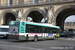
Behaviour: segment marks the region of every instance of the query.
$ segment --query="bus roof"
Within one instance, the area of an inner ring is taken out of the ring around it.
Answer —
[[[53,26],[52,24],[42,23],[37,23],[33,22],[21,21],[11,21],[10,24],[12,24],[16,22],[25,22],[25,24],[35,25],[48,27],[57,28],[61,28],[58,26]]]
[[[40,23],[30,22],[26,22],[26,24],[35,25],[41,26],[50,27],[59,28],[61,28],[57,26],[53,26],[52,24],[43,23]]]

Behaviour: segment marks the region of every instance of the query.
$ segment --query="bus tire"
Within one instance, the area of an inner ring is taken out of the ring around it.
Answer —
[[[33,40],[35,43],[38,39],[38,37],[36,35]]]

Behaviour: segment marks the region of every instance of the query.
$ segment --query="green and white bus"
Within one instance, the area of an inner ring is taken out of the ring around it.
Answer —
[[[51,25],[52,24],[48,24],[44,23],[45,24],[39,23],[30,22],[16,21],[11,21],[9,24],[9,33],[8,38],[10,39],[23,40],[32,40],[37,41],[39,39],[51,39],[49,38],[55,39],[55,38],[60,36],[60,27]]]

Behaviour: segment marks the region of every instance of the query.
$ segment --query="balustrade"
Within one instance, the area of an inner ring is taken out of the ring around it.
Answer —
[[[75,0],[0,0],[0,7],[3,6],[13,6],[26,5],[32,5],[37,4],[41,4],[44,3],[42,4],[49,3],[53,3],[62,2],[75,1]]]

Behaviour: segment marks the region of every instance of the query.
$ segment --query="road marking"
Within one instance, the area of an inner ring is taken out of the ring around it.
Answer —
[[[12,47],[19,48],[23,48],[24,50],[24,48],[28,49],[37,50],[44,50],[42,49],[35,48],[27,47],[20,46],[8,45],[0,45],[0,46],[5,47]]]
[[[66,40],[75,40],[75,38],[61,38],[59,39]]]
[[[66,40],[75,40],[75,39],[71,38],[70,38],[68,39]]]

